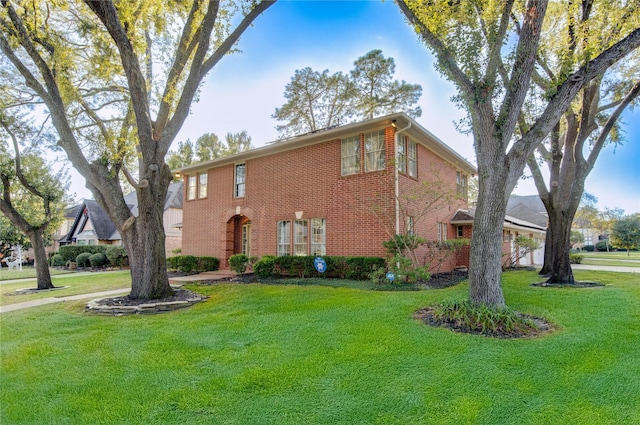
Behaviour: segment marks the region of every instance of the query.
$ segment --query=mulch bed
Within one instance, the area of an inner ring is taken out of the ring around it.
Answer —
[[[174,295],[166,298],[149,300],[150,299],[131,299],[128,295],[101,299],[95,301],[95,304],[109,306],[137,306],[152,303],[167,303],[179,301],[186,301],[192,299],[206,299],[207,297],[192,291],[182,288],[174,289]]]

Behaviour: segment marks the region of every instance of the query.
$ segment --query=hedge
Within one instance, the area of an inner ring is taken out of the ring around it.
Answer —
[[[103,245],[65,245],[60,247],[58,254],[62,256],[66,262],[74,262],[79,254],[86,253],[93,254],[97,253],[101,253],[106,254],[106,250],[107,246]]]
[[[90,257],[93,255],[87,252],[83,252],[79,254],[78,255],[75,260],[77,267],[81,267],[85,268],[87,267],[91,267]]]
[[[180,271],[185,273],[189,273],[195,271],[214,271],[219,269],[219,259],[215,257],[205,256],[199,257],[188,255],[177,255],[179,256],[168,257],[166,261],[168,269]]]
[[[271,270],[271,276],[288,276],[304,278],[307,277],[315,277],[336,278],[356,280],[368,280],[371,272],[381,267],[386,267],[385,259],[377,257],[351,257],[329,256],[322,256],[326,263],[327,267],[325,273],[320,273],[315,270],[314,261],[317,256],[284,256],[276,257],[266,256],[259,260],[254,266],[255,273],[260,277],[270,277],[267,275]]]

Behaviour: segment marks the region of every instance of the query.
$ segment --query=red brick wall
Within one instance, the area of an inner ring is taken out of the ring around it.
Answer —
[[[277,246],[277,220],[296,220],[295,212],[302,212],[302,219],[321,218],[326,219],[326,255],[350,255],[385,256],[386,252],[380,243],[393,237],[395,220],[394,207],[394,129],[389,127],[385,129],[386,170],[364,173],[364,145],[361,149],[361,173],[355,175],[341,176],[341,140],[334,140],[246,161],[246,192],[244,198],[233,199],[234,165],[228,165],[208,170],[208,198],[189,201],[185,199],[183,213],[183,254],[217,256],[223,266],[227,266],[229,240],[233,238],[231,227],[226,224],[239,212],[251,221],[251,255],[260,256],[268,254],[275,255]],[[418,143],[418,178],[422,180],[434,175],[432,162],[442,163],[442,174],[455,187],[455,170]],[[437,228],[433,225],[439,221],[448,222],[460,201],[456,205],[440,208],[422,222],[416,222],[418,233],[430,238],[437,238]],[[404,190],[418,184],[416,180],[402,175],[400,187]],[[455,227],[449,225],[449,237],[455,237]]]

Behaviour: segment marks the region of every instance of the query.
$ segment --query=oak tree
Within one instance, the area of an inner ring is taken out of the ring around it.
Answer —
[[[537,58],[540,53],[540,42],[547,17],[548,2],[543,0],[470,1],[429,0],[416,1],[397,0],[397,4],[419,36],[435,55],[439,71],[457,86],[458,100],[468,113],[478,167],[478,201],[475,215],[470,255],[470,300],[472,304],[499,307],[506,305],[501,285],[501,267],[502,227],[508,198],[524,170],[527,160],[558,122],[582,87],[640,45],[640,29],[624,31],[601,50],[595,51],[582,62],[571,64],[556,80],[545,101],[528,125],[516,134],[523,107],[530,96]]]
[[[164,202],[172,175],[165,158],[171,144],[184,123],[201,84],[208,72],[227,54],[232,52],[239,38],[258,16],[272,5],[273,1],[230,1],[226,2],[197,0],[181,2],[123,1],[44,1],[22,2],[2,0],[0,4],[0,47],[12,72],[21,77],[20,88],[27,95],[42,102],[59,138],[58,144],[65,152],[69,160],[83,177],[97,202],[109,215],[121,236],[129,258],[132,280],[131,299],[162,299],[173,292],[168,282],[164,244],[165,234],[162,220]],[[138,200],[138,215],[134,216],[125,202],[119,177],[124,174],[135,190]],[[132,160],[136,162],[135,173],[126,165]]]

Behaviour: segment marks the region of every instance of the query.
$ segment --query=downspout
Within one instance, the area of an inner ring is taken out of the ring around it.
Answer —
[[[398,136],[402,133],[407,130],[411,127],[412,123],[409,121],[407,126],[395,132],[394,137],[395,161],[394,168],[395,192],[394,190],[395,200],[395,234],[398,235],[400,234],[400,209],[399,192],[399,188],[398,151],[397,147],[398,145]],[[395,121],[393,125],[395,128]],[[405,153],[408,155],[408,152]]]

